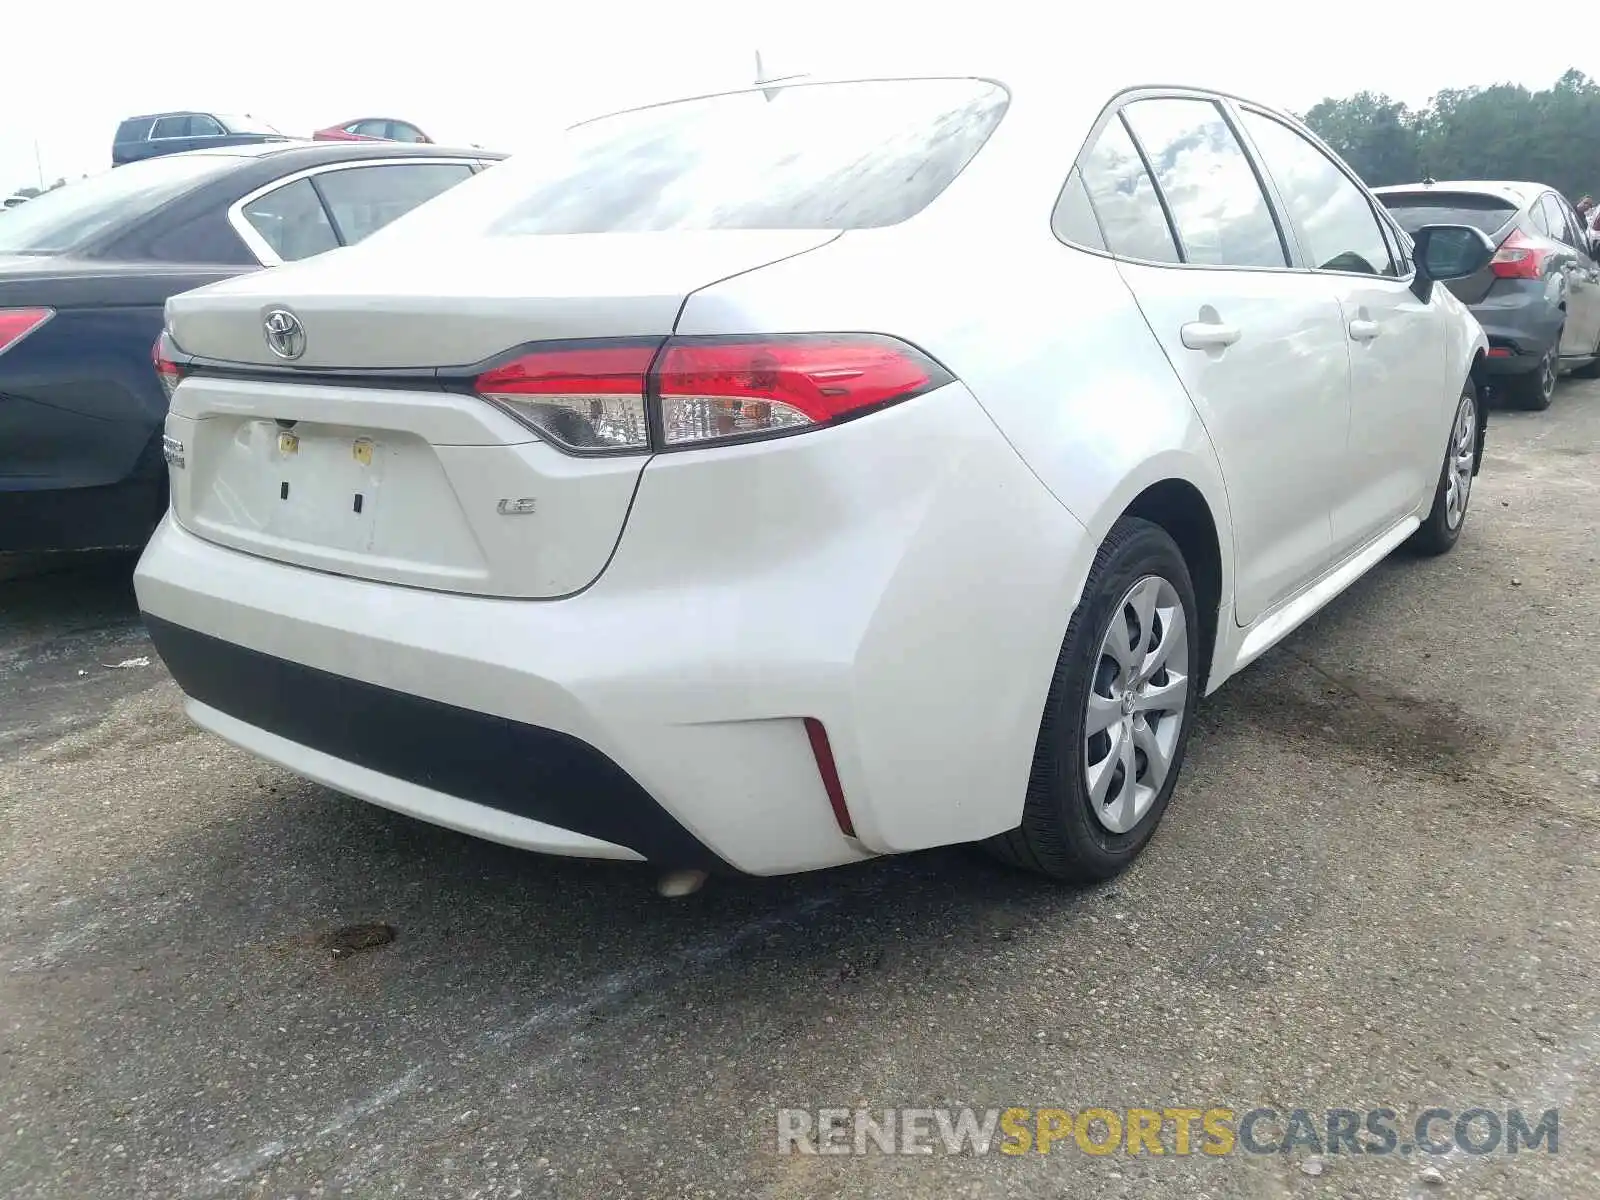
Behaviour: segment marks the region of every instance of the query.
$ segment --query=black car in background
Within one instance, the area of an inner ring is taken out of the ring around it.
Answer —
[[[1590,378],[1600,375],[1600,269],[1583,220],[1556,190],[1538,183],[1507,181],[1428,181],[1376,188],[1373,192],[1409,234],[1428,224],[1471,225],[1490,237],[1498,249],[1488,265],[1474,274],[1445,284],[1471,310],[1483,327],[1489,343],[1486,371],[1519,406],[1537,411],[1550,407],[1559,374],[1569,372]]]
[[[168,156],[140,162],[53,190],[0,217],[0,553],[141,546],[165,509],[168,488],[160,440],[168,401],[151,359],[168,297],[227,277],[353,243],[478,171],[501,155],[381,142],[278,143]]]
[[[122,121],[113,137],[112,166],[194,150],[288,141],[288,136],[266,123],[253,118],[203,112],[186,111],[143,115]]]

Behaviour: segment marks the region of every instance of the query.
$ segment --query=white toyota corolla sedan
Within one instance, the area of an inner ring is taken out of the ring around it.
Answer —
[[[1435,225],[1409,238],[1331,151],[1285,114],[1215,90],[928,77],[797,84],[686,100],[600,118],[470,181],[359,246],[172,299],[156,363],[169,388],[170,513],[138,565],[138,601],[194,721],[260,757],[367,801],[516,847],[685,868],[776,875],[951,843],[984,842],[1012,862],[1069,881],[1111,877],[1146,845],[1177,787],[1195,705],[1403,543],[1440,554],[1460,537],[1485,433],[1475,385],[1486,345],[1480,327],[1439,281],[1481,269],[1494,247],[1474,228]]]

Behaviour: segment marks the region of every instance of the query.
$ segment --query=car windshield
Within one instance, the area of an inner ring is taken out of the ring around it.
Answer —
[[[281,135],[281,131],[270,124],[258,118],[231,114],[215,114],[217,120],[231,133],[248,134],[262,134]]]
[[[206,179],[237,166],[239,158],[215,154],[182,154],[135,162],[47,192],[9,212],[0,227],[0,254],[45,255],[71,251],[113,228],[139,218]]]
[[[922,210],[952,182],[983,145],[1006,111],[1009,95],[997,84],[973,78],[931,78],[787,86],[684,101],[598,118],[477,178],[395,223],[382,235],[392,240],[446,229],[457,235],[511,236],[733,229],[855,229],[895,225]]]
[[[1379,198],[1408,233],[1415,234],[1422,226],[1442,224],[1468,225],[1486,234],[1493,234],[1515,216],[1518,207],[1509,201],[1495,196],[1473,193],[1430,193],[1400,193],[1382,194]]]

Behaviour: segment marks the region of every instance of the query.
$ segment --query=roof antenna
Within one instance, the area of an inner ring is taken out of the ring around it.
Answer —
[[[806,74],[799,74],[767,79],[764,69],[761,53],[758,49],[755,53],[756,65],[756,72],[755,85],[761,88],[765,97],[769,102],[776,98],[782,89],[771,85],[784,83],[799,79],[805,78]]]

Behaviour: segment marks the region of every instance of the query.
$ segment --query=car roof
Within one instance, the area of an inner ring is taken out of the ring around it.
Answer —
[[[184,152],[188,156],[264,159],[282,156],[293,161],[284,165],[287,169],[294,170],[338,162],[400,157],[459,157],[465,159],[503,159],[508,155],[497,151],[474,149],[460,149],[427,144],[396,142],[331,142],[292,139],[259,143],[211,148]]]
[[[1544,192],[1557,190],[1547,185],[1524,181],[1450,180],[1433,180],[1384,186],[1372,189],[1376,195],[1438,191],[1443,192],[1474,194],[1507,200],[1520,207]]]

